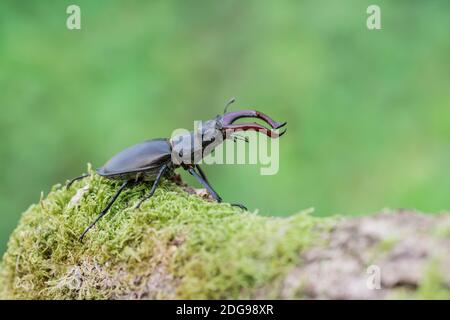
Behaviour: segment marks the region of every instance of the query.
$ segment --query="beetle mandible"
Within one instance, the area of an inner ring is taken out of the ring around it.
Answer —
[[[80,236],[81,242],[86,234],[108,211],[124,189],[133,181],[149,181],[153,183],[149,193],[140,200],[135,208],[138,209],[144,201],[148,200],[154,193],[162,177],[171,174],[176,169],[180,167],[186,170],[200,182],[217,202],[222,202],[222,199],[211,186],[203,171],[195,160],[195,155],[200,153],[201,157],[206,156],[205,149],[211,150],[226,139],[233,138],[235,142],[238,136],[232,133],[248,130],[261,132],[272,138],[278,138],[285,133],[286,129],[279,133],[273,130],[268,129],[257,123],[249,123],[233,124],[237,120],[243,118],[258,118],[270,125],[272,129],[279,129],[285,126],[287,122],[279,123],[263,113],[255,110],[246,110],[227,112],[228,106],[236,100],[232,98],[226,105],[223,114],[218,116],[211,120],[202,121],[200,129],[181,136],[176,136],[170,139],[153,139],[135,145],[125,149],[114,156],[103,166],[97,169],[96,173],[105,178],[119,180],[123,182],[106,206]],[[72,179],[67,185],[67,189],[76,181],[89,176],[89,173]],[[246,209],[242,204],[230,204],[241,208]],[[201,143],[195,143],[196,137],[200,138]]]

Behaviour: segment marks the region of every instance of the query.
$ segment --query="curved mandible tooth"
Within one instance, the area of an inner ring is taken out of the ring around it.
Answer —
[[[288,122],[281,123],[276,121],[267,115],[261,112],[254,110],[242,110],[240,111],[236,111],[227,113],[222,116],[222,120],[224,125],[228,125],[233,123],[237,120],[241,118],[256,118],[260,119],[264,121],[268,124],[274,129],[277,129],[283,127]]]

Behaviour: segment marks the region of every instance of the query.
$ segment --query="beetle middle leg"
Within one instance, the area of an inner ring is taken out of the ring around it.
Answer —
[[[159,171],[157,176],[148,195],[146,196],[142,199],[139,202],[135,207],[135,209],[139,209],[142,203],[152,197],[164,173],[168,168],[168,166],[167,165],[163,165]]]
[[[107,205],[97,217],[84,231],[81,235],[79,239],[82,243],[82,241],[87,232],[104,216],[108,211],[112,205],[114,203],[121,193],[129,183],[131,181],[127,180],[120,187],[116,192]]]

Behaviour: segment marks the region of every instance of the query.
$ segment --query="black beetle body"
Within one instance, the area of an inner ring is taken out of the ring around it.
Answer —
[[[128,180],[133,180],[154,181],[162,165],[171,165],[171,146],[168,139],[153,139],[135,145],[125,149],[114,156],[103,166],[97,169],[96,172],[103,177],[111,179]]]
[[[96,170],[96,173],[105,178],[123,181],[122,185],[97,217],[85,230],[80,237],[81,241],[85,235],[108,211],[123,190],[133,181],[153,181],[150,192],[135,207],[139,208],[142,203],[153,195],[162,177],[172,173],[174,169],[181,167],[186,170],[198,180],[209,192],[216,201],[221,202],[221,198],[210,185],[203,171],[198,164],[198,156],[203,157],[225,139],[232,137],[236,142],[236,137],[231,136],[235,132],[241,130],[250,130],[262,132],[272,138],[278,138],[287,131],[283,130],[280,134],[255,123],[232,124],[240,118],[258,118],[266,122],[274,129],[282,128],[286,123],[278,123],[263,113],[253,110],[243,110],[226,113],[211,120],[203,121],[200,130],[176,136],[171,139],[155,139],[146,141],[127,148],[115,155],[103,166]],[[66,187],[69,188],[74,182],[90,175],[86,174],[71,180]],[[198,137],[202,139],[200,143],[192,143]],[[245,209],[243,205],[231,204]],[[233,101],[232,99],[227,106]]]

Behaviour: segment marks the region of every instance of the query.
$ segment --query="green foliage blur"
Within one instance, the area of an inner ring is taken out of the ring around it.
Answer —
[[[327,0],[291,1],[250,0],[198,1],[14,1],[0,2],[0,168],[0,251],[4,250],[8,236],[22,213],[31,204],[39,201],[41,191],[47,193],[53,185],[85,172],[88,161],[97,167],[123,148],[150,138],[169,137],[175,128],[193,128],[193,120],[208,119],[222,112],[224,104],[233,95],[239,100],[230,109],[256,108],[281,121],[288,120],[288,132],[280,142],[280,171],[274,176],[261,176],[256,165],[225,165],[203,166],[213,185],[226,201],[241,202],[265,215],[288,215],[308,207],[316,207],[315,215],[370,213],[385,207],[407,207],[433,213],[450,208],[450,35],[450,1]],[[382,30],[369,31],[366,26],[367,6],[378,3],[382,12]],[[82,30],[68,30],[66,8],[70,3],[81,6]],[[192,185],[199,185],[183,174]]]

